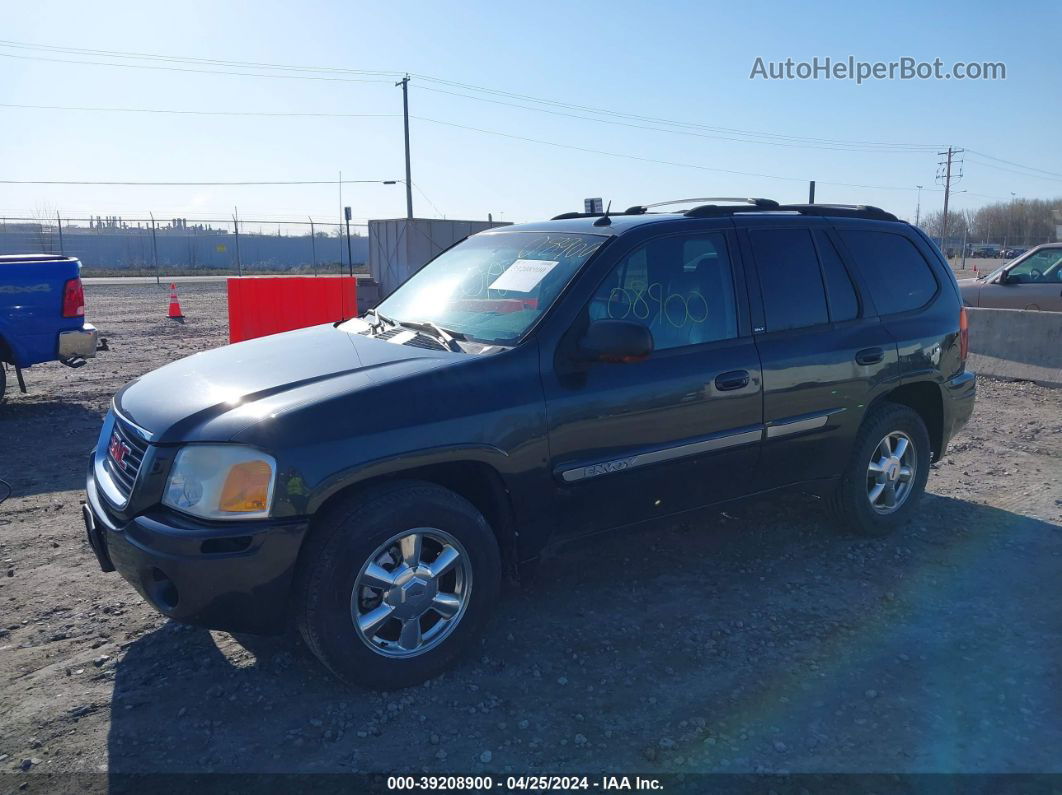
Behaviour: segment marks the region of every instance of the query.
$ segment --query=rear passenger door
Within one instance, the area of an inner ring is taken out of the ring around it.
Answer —
[[[898,380],[897,346],[862,299],[850,272],[842,260],[832,230],[818,219],[748,218],[741,238],[753,267],[749,280],[755,340],[763,368],[765,440],[758,472],[760,489],[833,476],[842,471],[869,400],[887,383]]]

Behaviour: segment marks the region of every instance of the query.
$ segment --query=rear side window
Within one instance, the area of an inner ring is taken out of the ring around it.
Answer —
[[[855,319],[859,313],[859,303],[850,277],[832,242],[826,234],[816,230],[815,236],[823,269],[829,299],[831,320],[837,322]]]
[[[861,230],[838,231],[841,238],[850,251],[870,290],[879,313],[883,315],[905,312],[924,306],[936,292],[938,285],[929,265],[912,243],[901,235],[885,232]]]
[[[767,229],[748,231],[756,261],[766,317],[766,331],[770,332],[829,323],[826,299],[817,255],[809,229]]]

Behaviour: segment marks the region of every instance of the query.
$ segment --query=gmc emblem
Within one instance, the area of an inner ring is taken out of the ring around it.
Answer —
[[[125,457],[130,451],[130,447],[115,433],[112,434],[108,450],[110,457],[119,468],[124,471],[127,467]]]

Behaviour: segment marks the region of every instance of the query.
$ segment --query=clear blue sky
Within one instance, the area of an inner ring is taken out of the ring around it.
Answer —
[[[883,4],[686,2],[512,3],[139,2],[48,2],[5,4],[2,39],[55,46],[367,70],[404,71],[563,102],[697,124],[812,138],[958,146],[1062,175],[1062,69],[1059,65],[1062,5],[1054,1],[1013,4],[896,2]],[[401,92],[390,82],[280,79],[50,62],[9,56],[105,61],[106,57],[0,47],[0,103],[216,111],[318,112],[384,115],[352,118],[240,117],[0,109],[0,179],[181,181],[308,180],[401,178],[403,174],[401,117]],[[803,201],[807,179],[818,179],[818,200],[876,204],[913,219],[919,183],[924,213],[940,208],[935,149],[868,152],[767,145],[604,124],[429,91],[447,86],[414,78],[410,91],[412,115],[572,146],[717,169],[721,172],[628,159],[523,141],[415,119],[411,123],[416,215],[527,220],[581,207],[584,196],[602,196],[616,206],[698,195],[758,195]],[[336,219],[339,201],[336,186],[236,187],[149,187],[0,185],[0,214],[41,213],[227,217],[235,204],[243,217]],[[748,79],[756,56],[772,61],[851,56],[864,60],[1003,61],[1008,71],[1004,81],[768,81]],[[998,198],[1062,196],[1062,178],[1032,172],[968,153],[954,207],[975,207]],[[403,186],[351,185],[343,190],[356,218],[401,216],[405,211]],[[787,180],[732,174],[724,170],[791,177]],[[697,128],[703,136],[744,137]]]

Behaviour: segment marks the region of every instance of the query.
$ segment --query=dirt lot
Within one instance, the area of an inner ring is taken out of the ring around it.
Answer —
[[[113,348],[77,372],[52,364],[27,371],[30,395],[11,394],[0,412],[0,477],[11,482],[15,494],[0,507],[0,768],[0,790],[44,772],[248,771],[653,772],[684,771],[1062,771],[1062,486],[1062,392],[1019,383],[982,382],[975,417],[934,473],[918,520],[889,540],[868,541],[838,534],[825,523],[817,503],[800,498],[737,505],[692,520],[566,548],[544,563],[535,581],[507,593],[478,651],[452,672],[419,688],[386,695],[337,685],[303,650],[288,643],[181,628],[159,617],[120,577],[101,574],[85,542],[79,512],[84,464],[111,395],[126,381],[163,363],[225,342],[224,285],[181,285],[186,325],[165,320],[166,292],[153,286],[89,286],[87,311]]]

